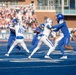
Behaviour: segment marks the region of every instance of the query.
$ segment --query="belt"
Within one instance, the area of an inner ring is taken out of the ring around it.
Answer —
[[[23,36],[16,36],[16,39],[23,39]]]

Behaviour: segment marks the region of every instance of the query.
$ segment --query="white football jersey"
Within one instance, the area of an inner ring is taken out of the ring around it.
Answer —
[[[43,33],[45,35],[48,37],[49,36],[51,31],[47,26],[49,26],[51,29],[51,25],[49,23],[45,23],[45,25]]]
[[[24,38],[24,33],[25,29],[22,25],[18,24],[14,26],[16,27],[15,28],[16,36],[23,36]]]

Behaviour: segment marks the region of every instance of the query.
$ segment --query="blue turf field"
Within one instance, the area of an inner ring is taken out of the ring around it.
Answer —
[[[57,47],[56,50],[57,51],[55,51],[50,55],[53,59],[52,60],[48,59],[44,59],[44,55],[47,53],[48,49],[48,47],[43,44],[41,47],[32,58],[33,59],[27,59],[27,58],[29,54],[27,54],[22,48],[20,52],[17,51],[19,50],[14,49],[10,55],[9,57],[4,56],[4,55],[7,51],[6,52],[7,43],[3,42],[5,43],[1,42],[0,45],[0,75],[76,75],[76,53],[75,51],[65,50],[66,54],[68,55],[68,59],[66,60],[62,60],[58,59],[60,58],[62,54],[61,53],[58,49]],[[71,42],[70,45],[72,45],[74,47],[76,46],[76,42]],[[28,47],[28,49],[31,45],[31,43],[27,42],[26,43]]]

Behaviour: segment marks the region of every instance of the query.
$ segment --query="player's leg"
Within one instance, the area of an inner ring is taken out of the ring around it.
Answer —
[[[29,48],[30,51],[34,50],[38,44],[39,40],[37,39],[36,38],[34,45]]]
[[[64,48],[71,50],[75,49],[71,46],[68,46],[70,39],[70,37],[64,37]],[[64,53],[63,56],[59,59],[67,59],[67,57]],[[63,49],[62,48],[62,50],[63,50]]]
[[[51,58],[52,59],[49,55],[56,49],[53,47],[49,49],[47,53],[44,57],[47,58]]]
[[[32,45],[34,45],[38,37],[38,35],[35,35],[33,39],[32,40]]]
[[[55,50],[56,46],[57,48],[58,43],[62,38],[63,37],[59,37],[59,38],[55,40],[54,46],[51,47],[53,47],[52,50]],[[51,53],[51,50],[49,50],[47,54],[48,57]]]
[[[64,51],[64,45],[63,47],[64,43],[64,38],[63,38],[59,41],[58,46],[58,48],[61,50],[62,56],[60,59],[67,59],[67,56]]]
[[[14,42],[7,53],[6,55],[5,53],[5,56],[9,56],[9,55],[15,46],[18,44],[17,40],[14,41]]]
[[[73,46],[68,45],[70,41],[70,37],[66,37],[64,41],[64,48],[69,50],[73,50],[76,51],[76,48],[71,47]]]
[[[20,44],[24,49],[28,54],[29,52],[29,51],[27,47],[26,46],[26,45],[23,40],[20,42]]]
[[[13,42],[14,41],[13,36],[10,36],[8,40],[7,51],[9,50]]]
[[[51,58],[49,57],[50,53],[52,53],[54,50],[54,46],[53,48],[54,45],[53,44],[48,38],[44,37],[42,39],[45,44],[50,48],[45,56],[45,58]]]
[[[65,55],[64,50],[64,46],[63,48],[64,42],[64,38],[63,38],[59,41],[58,46],[58,47],[61,51],[63,56]]]
[[[17,48],[19,52],[21,50],[21,48],[18,44],[15,46],[16,50]],[[15,41],[16,36],[13,36],[13,40]]]
[[[30,59],[34,54],[40,47],[42,43],[43,42],[39,41],[37,46],[33,51],[28,57]]]
[[[55,41],[54,46],[55,49],[57,47],[58,43],[63,37],[64,36],[62,36],[58,37]]]
[[[56,39],[54,45],[52,49],[55,50],[56,46],[57,48],[58,43],[62,38],[63,37],[58,37],[60,38]],[[51,51],[52,50],[49,50],[46,55],[45,57],[50,55]]]

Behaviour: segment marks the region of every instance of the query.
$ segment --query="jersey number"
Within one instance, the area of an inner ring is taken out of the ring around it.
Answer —
[[[18,33],[24,34],[22,33],[24,32],[22,28],[19,28]]]

